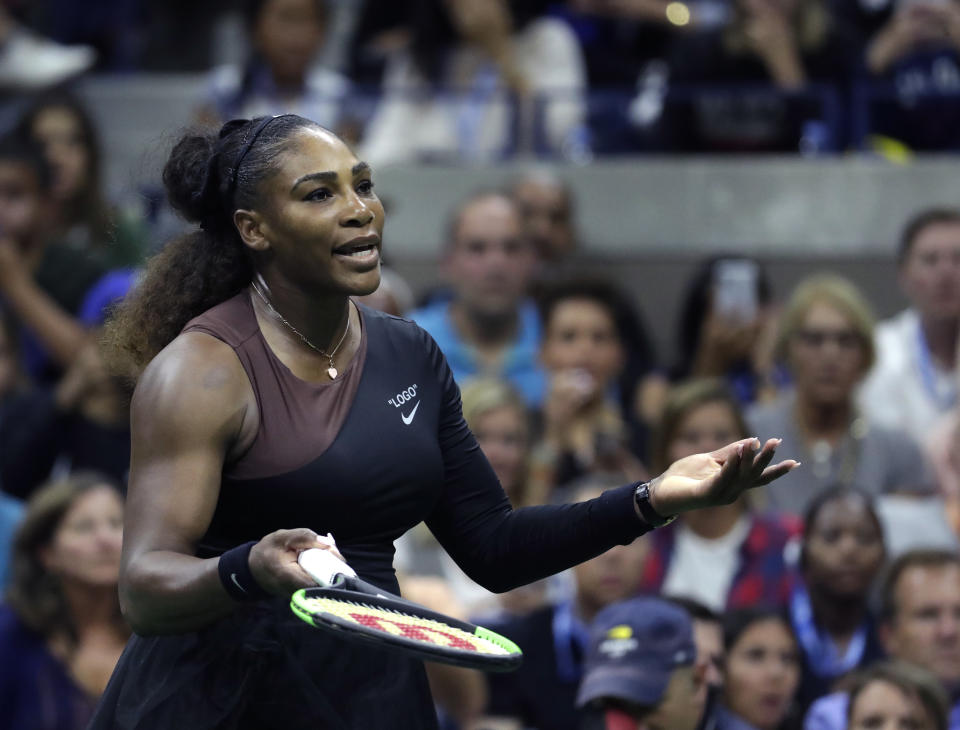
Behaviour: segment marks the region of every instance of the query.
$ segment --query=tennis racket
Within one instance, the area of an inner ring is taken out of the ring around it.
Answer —
[[[517,669],[522,661],[522,651],[512,641],[488,629],[442,614],[378,588],[360,579],[353,570],[329,551],[316,548],[303,551],[298,558],[300,564],[321,586],[314,588],[299,589],[291,598],[291,608],[296,615],[314,627],[336,633],[345,639],[369,643],[426,660],[494,672],[503,672]]]

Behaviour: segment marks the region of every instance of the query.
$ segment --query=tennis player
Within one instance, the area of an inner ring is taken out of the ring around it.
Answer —
[[[348,642],[305,625],[287,607],[291,592],[313,583],[296,561],[300,550],[328,546],[317,535],[332,532],[345,559],[365,580],[396,593],[392,541],[423,519],[464,571],[487,589],[502,592],[566,568],[637,537],[685,509],[734,501],[744,490],[773,481],[797,465],[793,460],[770,466],[777,441],[742,440],[710,455],[689,456],[647,485],[627,484],[583,504],[513,510],[462,417],[458,389],[435,342],[415,324],[355,304],[349,297],[371,293],[379,283],[384,210],[374,191],[371,171],[338,137],[303,117],[285,115],[229,122],[216,135],[189,134],[176,143],[163,173],[170,201],[198,229],[171,243],[150,264],[143,281],[108,326],[114,359],[139,377],[132,408],[133,448],[120,584],[121,604],[134,632],[106,691],[91,728],[328,728],[435,728],[436,719],[423,668],[412,658]]]

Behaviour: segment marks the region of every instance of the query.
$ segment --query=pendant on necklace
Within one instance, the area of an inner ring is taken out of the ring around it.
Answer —
[[[331,366],[332,367],[328,367],[326,371],[331,380],[335,380],[338,375],[338,371],[335,367]]]

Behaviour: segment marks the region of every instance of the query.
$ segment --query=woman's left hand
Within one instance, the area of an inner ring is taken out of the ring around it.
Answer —
[[[735,442],[711,453],[691,455],[675,462],[665,472],[650,483],[650,504],[657,513],[665,517],[700,508],[734,503],[746,490],[768,484],[800,465],[796,460],[786,460],[770,466],[780,439],[769,439],[762,447],[758,439],[750,438]]]

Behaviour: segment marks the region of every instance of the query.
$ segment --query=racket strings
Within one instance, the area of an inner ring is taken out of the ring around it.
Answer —
[[[472,634],[443,622],[390,608],[360,602],[322,597],[310,597],[302,600],[303,606],[313,613],[325,613],[376,630],[396,636],[471,652],[505,656],[513,653],[490,638]]]

